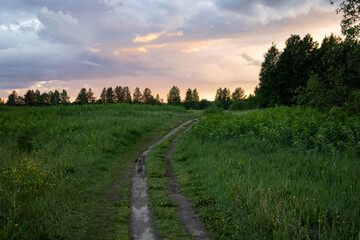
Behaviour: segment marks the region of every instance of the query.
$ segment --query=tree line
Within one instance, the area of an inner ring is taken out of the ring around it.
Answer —
[[[82,88],[79,92],[74,102],[70,102],[66,89],[60,93],[58,90],[42,93],[38,90],[28,90],[24,96],[19,96],[15,90],[9,95],[6,104],[10,106],[42,106],[65,105],[100,104],[109,103],[109,104],[118,103],[124,103],[158,105],[165,104],[158,94],[154,97],[151,90],[147,87],[141,92],[139,87],[136,87],[133,93],[130,92],[129,87],[116,86],[115,88],[109,87],[103,89],[98,99],[96,98],[95,93],[90,89]],[[214,104],[218,108],[239,110],[254,107],[254,96],[250,95],[247,99],[245,92],[241,87],[235,89],[235,90],[232,94],[229,88],[219,88],[216,92],[215,101],[209,101],[206,99],[200,99],[197,89],[192,89],[188,88],[185,94],[185,99],[181,99],[179,87],[173,86],[167,95],[167,102],[169,105],[182,106],[187,109],[196,110],[201,110],[209,108]],[[4,100],[1,104],[5,104]]]
[[[309,34],[302,38],[298,35],[292,35],[286,41],[286,45],[283,51],[279,51],[277,47],[273,44],[265,55],[264,61],[262,64],[260,74],[260,83],[255,92],[259,107],[272,107],[276,105],[307,105],[321,109],[325,109],[334,106],[353,108],[355,105],[359,107],[360,99],[360,42],[354,38],[346,38],[345,40],[333,34],[324,38],[320,47]]]
[[[337,13],[343,12],[343,19],[341,23],[342,32],[345,37],[345,40],[333,34],[325,37],[320,45],[309,34],[302,38],[298,35],[291,35],[286,41],[285,47],[282,52],[273,44],[264,56],[264,61],[261,66],[260,77],[260,84],[255,90],[256,99],[258,107],[272,107],[276,105],[305,105],[324,110],[335,106],[342,107],[350,112],[359,113],[360,109],[360,8],[360,0],[348,0],[340,2]],[[333,5],[335,1],[330,1]]]
[[[79,92],[74,102],[70,103],[70,98],[68,95],[66,90],[64,90],[60,93],[58,90],[47,92],[42,93],[38,90],[28,90],[24,96],[19,96],[15,89],[13,90],[6,101],[6,105],[13,106],[41,106],[64,105],[68,105],[72,104],[76,105],[87,104],[119,103],[133,103],[144,104],[159,105],[163,103],[158,94],[154,97],[150,89],[146,87],[142,93],[137,86],[132,96],[130,91],[128,87],[117,86],[113,89],[112,87],[104,88],[101,93],[99,99],[96,98],[95,93],[90,89],[82,88]],[[5,104],[5,102],[1,99],[0,104]]]
[[[66,105],[70,104],[70,101],[66,90],[62,90],[61,94],[58,90],[41,93],[39,90],[28,90],[25,94],[24,96],[19,96],[15,90],[13,90],[11,94],[8,97],[6,104],[10,106],[20,106],[24,105],[33,106],[39,106],[62,105]],[[4,103],[4,101],[1,102]]]

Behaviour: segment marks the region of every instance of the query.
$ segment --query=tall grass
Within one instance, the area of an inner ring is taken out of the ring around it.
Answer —
[[[100,105],[34,108],[30,107],[0,107],[0,238],[7,239],[80,239],[113,238],[128,239],[126,218],[129,213],[128,198],[130,183],[128,172],[132,167],[133,159],[152,138],[158,138],[167,130],[190,116],[184,109],[175,107],[116,104],[117,105]],[[113,213],[106,211],[114,211],[116,215],[107,220]],[[100,204],[111,204],[108,208]],[[113,227],[116,221],[118,225]]]
[[[328,113],[321,113],[311,109],[282,107],[239,116],[223,115],[211,115],[200,121],[193,131],[180,142],[175,152],[175,168],[184,193],[191,197],[214,239],[360,239],[360,185],[359,181],[360,171],[359,153],[360,141],[360,118],[347,116],[335,109]]]

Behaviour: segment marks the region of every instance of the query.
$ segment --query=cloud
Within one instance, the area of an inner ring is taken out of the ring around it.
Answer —
[[[183,32],[180,32],[168,33],[164,30],[158,33],[151,33],[145,36],[141,36],[139,35],[131,42],[135,43],[139,43],[144,42],[142,43],[147,43],[151,41],[153,41],[157,39],[162,36],[168,37],[179,36],[177,37],[183,36]]]
[[[148,43],[148,42],[158,39],[158,38],[166,33],[166,31],[161,31],[163,32],[155,33],[151,33],[145,36],[141,36],[139,35],[132,41],[133,43],[140,42]]]
[[[41,24],[39,20],[37,19],[31,19],[20,22],[16,21],[15,21],[12,23],[8,24],[4,24],[0,25],[0,29],[6,31],[12,32],[14,31],[33,32],[40,30],[41,26]]]
[[[256,60],[247,54],[246,53],[242,53],[241,56],[243,58],[248,62],[248,65],[261,66],[261,62],[257,60]]]
[[[228,83],[230,87],[242,83],[257,85],[259,63],[256,59],[261,59],[272,42],[281,43],[292,33],[316,32],[325,35],[324,29],[329,32],[334,25],[339,25],[339,21],[327,0],[288,0],[256,0],[252,1],[238,0],[185,0],[179,1],[157,0],[69,0],[55,1],[33,0],[2,0],[0,18],[0,89],[28,88],[39,82],[46,83],[56,80],[59,85],[80,87],[84,84],[102,84],[104,78],[110,83],[112,79],[130,79],[140,84],[146,84],[147,79],[160,79],[156,86],[164,86],[168,84],[181,84],[201,88],[198,84],[206,85],[211,82],[212,86]]]
[[[157,49],[162,48],[167,46],[167,44],[158,44],[154,45],[146,45],[134,48],[128,48],[116,49],[114,53],[116,54],[114,55],[118,55],[122,52],[131,53],[131,54],[142,53],[148,53],[149,51],[149,49]]]
[[[80,42],[86,36],[83,36],[84,32],[82,28],[79,25],[78,19],[67,14],[65,14],[61,11],[56,12],[50,11],[47,7],[43,7],[40,11],[37,16],[40,22],[42,23],[43,27],[38,34],[43,38],[52,42],[73,43]]]
[[[329,9],[330,5],[329,1],[325,0],[256,0],[252,1],[240,0],[216,0],[216,5],[221,9],[229,11],[244,17],[246,17],[262,23],[268,23],[273,20],[280,19],[284,17],[294,17],[300,14],[304,14],[308,12],[311,8],[324,9]]]
[[[90,60],[86,60],[82,62],[79,61],[79,63],[86,64],[91,66],[100,67],[104,67],[102,65],[94,62],[88,61]]]

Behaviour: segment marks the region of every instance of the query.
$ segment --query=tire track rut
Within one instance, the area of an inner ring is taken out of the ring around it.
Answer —
[[[178,141],[186,132],[190,131],[195,123],[193,123],[185,129],[181,135],[174,139],[169,148],[166,154],[166,160],[167,168],[166,175],[168,179],[168,190],[170,194],[170,198],[176,202],[178,206],[177,212],[180,220],[190,236],[194,239],[199,240],[207,240],[211,239],[207,236],[203,223],[200,220],[198,216],[193,209],[190,201],[184,196],[180,192],[178,188],[178,184],[175,177],[174,172],[172,165],[172,158],[174,150]]]
[[[181,128],[188,124],[194,120],[189,120],[179,125],[173,129],[168,133],[162,137],[155,143],[150,146],[139,155],[135,162],[136,162],[134,170],[132,172],[132,185],[130,201],[131,201],[131,208],[130,225],[131,239],[136,240],[160,240],[156,233],[153,218],[152,212],[149,206],[150,204],[147,188],[147,185],[145,171],[145,159],[148,154],[152,149],[175,133]]]

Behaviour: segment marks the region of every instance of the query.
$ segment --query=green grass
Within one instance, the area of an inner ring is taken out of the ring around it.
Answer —
[[[220,115],[210,115],[203,119],[178,145],[175,151],[175,169],[183,192],[192,199],[213,239],[360,239],[360,185],[359,181],[360,171],[359,153],[360,141],[360,118],[347,116],[335,110],[328,113],[321,113],[311,109],[281,107],[262,111],[251,112],[242,116]]]
[[[160,144],[150,153],[146,159],[146,168],[147,182],[151,204],[153,212],[157,232],[160,238],[165,239],[190,240],[184,227],[180,221],[176,212],[177,206],[176,202],[169,197],[168,182],[166,175],[167,167],[165,155],[172,141],[181,131],[181,128],[177,134]]]
[[[149,106],[118,104],[114,105],[64,106],[36,108],[0,106],[0,238],[7,239],[129,239],[127,220],[130,212],[129,205],[129,198],[131,181],[129,177],[135,157],[152,141],[156,140],[168,130],[177,124],[193,116],[181,108],[161,106]]]

